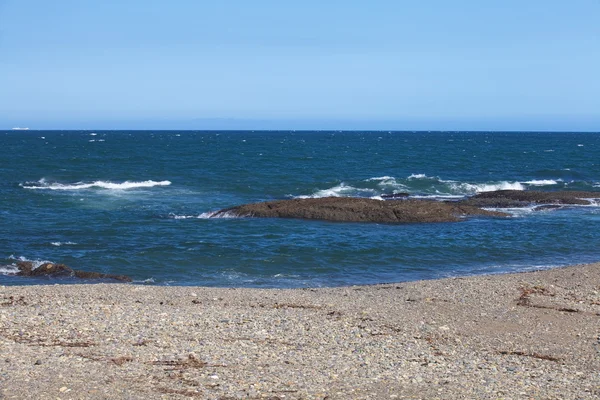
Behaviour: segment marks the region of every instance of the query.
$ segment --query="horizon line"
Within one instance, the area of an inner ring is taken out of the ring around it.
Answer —
[[[90,128],[80,128],[82,129],[70,128],[63,129],[57,128],[48,129],[40,128],[0,128],[0,131],[9,132],[19,132],[23,133],[27,132],[44,131],[65,131],[69,132],[78,131],[102,131],[107,132],[130,131],[158,131],[169,132],[173,131],[184,132],[335,132],[339,133],[344,132],[372,132],[395,133],[428,133],[437,132],[442,133],[446,132],[493,133],[600,133],[600,130],[530,130],[508,129],[493,130],[485,129],[481,130],[477,129],[473,130],[469,129],[450,129],[446,130],[442,129],[346,129],[248,129],[180,129],[174,128],[170,129],[162,128],[155,129],[151,128],[102,128],[98,129]]]

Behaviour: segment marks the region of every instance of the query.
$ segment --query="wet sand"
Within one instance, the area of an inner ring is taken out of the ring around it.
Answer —
[[[0,287],[0,399],[240,399],[413,399],[498,398],[591,399],[600,397],[600,263],[537,272],[340,288],[279,290],[158,287],[121,284],[29,286]]]

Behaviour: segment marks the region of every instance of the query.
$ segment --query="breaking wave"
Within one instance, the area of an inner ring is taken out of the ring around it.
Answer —
[[[178,220],[191,219],[223,219],[240,218],[237,214],[230,212],[210,211],[212,212],[205,212],[198,215],[185,215],[169,214],[169,218]]]
[[[11,264],[7,265],[0,265],[0,275],[14,275],[20,271],[16,265],[16,262],[32,262],[32,268],[35,269],[42,265],[46,263],[51,263],[51,261],[45,260],[31,260],[21,256],[16,258],[14,255],[10,255],[7,259],[11,260]]]
[[[556,185],[558,182],[554,180],[532,180],[530,181],[524,182],[525,184],[535,186],[541,186],[552,185]]]
[[[314,193],[310,195],[306,195],[294,196],[293,197],[302,199],[305,198],[312,198],[335,197],[368,197],[375,196],[379,193],[374,189],[368,188],[357,188],[346,184],[342,182],[341,184],[335,186],[328,189],[319,190]]]
[[[169,180],[158,181],[149,180],[145,181],[127,181],[120,183],[116,183],[108,181],[95,181],[90,183],[78,182],[73,184],[51,183],[42,178],[37,182],[29,182],[19,185],[25,189],[44,190],[80,190],[96,188],[100,189],[119,190],[124,190],[140,188],[149,188],[157,186],[167,186],[172,184]]]
[[[77,243],[69,241],[65,242],[61,242],[57,241],[58,242],[51,242],[50,244],[53,246],[59,247],[65,245],[77,245]]]
[[[545,179],[522,181],[510,181],[464,182],[453,180],[446,180],[436,176],[430,176],[420,173],[416,173],[403,178],[385,175],[352,182],[342,182],[329,188],[317,190],[311,194],[303,194],[289,197],[298,198],[347,197],[364,197],[380,199],[386,196],[402,193],[419,198],[435,198],[444,199],[470,196],[480,193],[501,190],[525,190],[530,187],[557,185],[564,180]]]

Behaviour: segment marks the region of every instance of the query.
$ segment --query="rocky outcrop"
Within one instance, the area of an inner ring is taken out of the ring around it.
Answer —
[[[573,205],[588,205],[592,203],[585,199],[596,198],[600,198],[600,192],[568,191],[558,191],[554,192],[536,191],[501,190],[499,191],[487,192],[481,193],[460,202],[462,204],[478,207],[492,207],[496,208],[517,207],[524,207],[533,204],[550,204]]]
[[[449,222],[458,221],[462,218],[475,215],[500,217],[508,214],[484,210],[474,206],[458,203],[448,203],[425,200],[400,200],[384,201],[372,199],[358,198],[329,197],[327,198],[281,200],[260,203],[248,204],[222,210],[215,212],[212,217],[234,216],[243,217],[265,217],[292,218],[346,222],[408,223],[441,222]]]
[[[27,261],[22,261],[15,263],[19,271],[15,274],[19,276],[38,277],[46,276],[51,277],[75,277],[83,279],[111,279],[126,282],[130,282],[132,281],[130,277],[123,275],[104,274],[102,273],[85,271],[75,270],[63,264],[45,263],[37,267],[35,267],[34,263]]]

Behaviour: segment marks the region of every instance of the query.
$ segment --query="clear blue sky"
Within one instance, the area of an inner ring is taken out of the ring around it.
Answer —
[[[0,129],[23,125],[32,128],[98,129],[133,128],[213,129],[217,128],[370,129],[600,130],[600,0],[455,0],[391,1],[177,0],[0,0]]]

